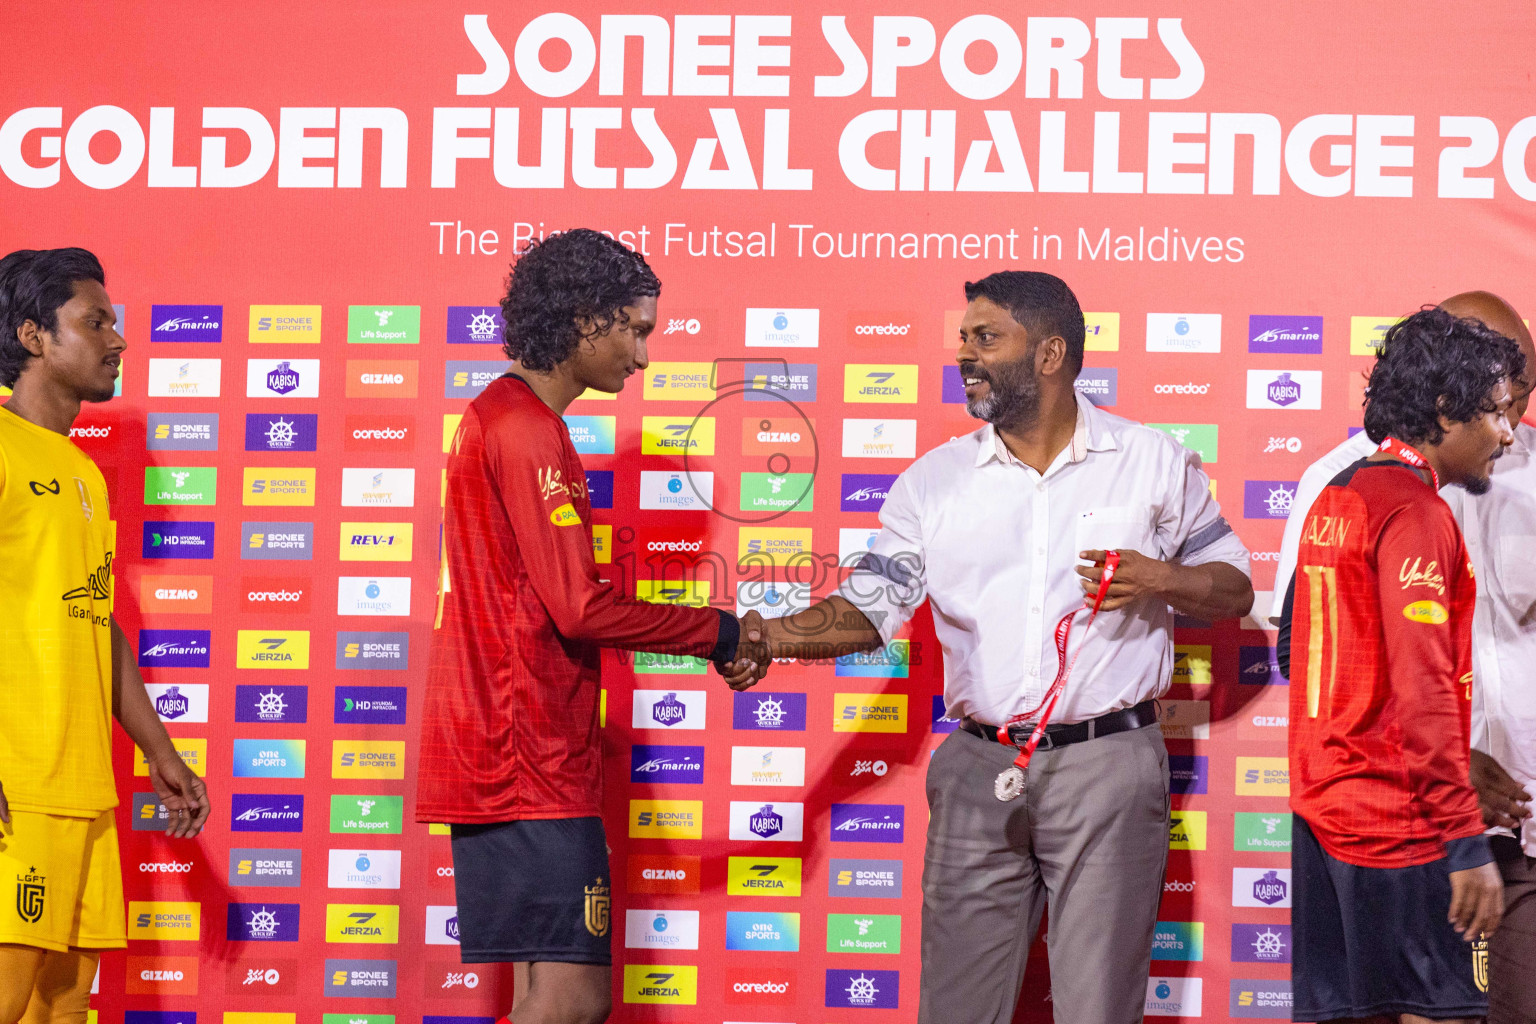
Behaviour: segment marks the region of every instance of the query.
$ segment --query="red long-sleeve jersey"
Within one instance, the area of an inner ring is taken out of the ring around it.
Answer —
[[[1483,833],[1476,794],[1469,781],[1469,726],[1474,578],[1460,532],[1448,506],[1420,476],[1402,463],[1361,461],[1337,476],[1312,506],[1303,529],[1296,574],[1282,624],[1282,642],[1289,631],[1291,808],[1305,820],[1331,857],[1360,867],[1393,868],[1424,864],[1451,853],[1456,869],[1486,860],[1460,841]]]
[[[519,377],[510,374],[492,383],[468,406],[452,445],[448,462],[438,609],[425,695],[416,812],[418,821],[468,823],[599,815],[601,800],[601,753],[599,732],[600,646],[628,647],[724,659],[734,652],[737,620],[716,610],[634,602],[599,577],[592,552],[591,519],[585,474],[562,419]]]

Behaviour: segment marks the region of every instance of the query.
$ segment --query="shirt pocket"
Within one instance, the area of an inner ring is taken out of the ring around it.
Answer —
[[[1161,559],[1163,555],[1156,545],[1154,513],[1153,506],[1146,504],[1090,508],[1079,513],[1076,523],[1075,551],[1120,549],[1133,550],[1152,558]]]

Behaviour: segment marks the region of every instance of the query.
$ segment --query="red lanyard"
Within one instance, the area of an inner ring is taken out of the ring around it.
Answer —
[[[1012,716],[997,731],[998,741],[1005,746],[1018,747],[1009,734],[1012,726],[1034,719],[1038,714],[1038,721],[1027,743],[1021,748],[1011,767],[999,775],[996,781],[995,792],[999,800],[1011,800],[1022,791],[1024,780],[1023,772],[1046,731],[1051,715],[1082,650],[1082,645],[1069,661],[1067,654],[1068,642],[1075,616],[1084,609],[1078,608],[1061,617],[1055,629],[1055,642],[1058,654],[1058,673],[1040,704],[1026,712]],[[1111,550],[1106,552],[1103,574],[1085,628],[1089,627],[1099,612],[1120,562],[1120,552]]]
[[[1417,450],[1393,437],[1387,437],[1379,444],[1379,450],[1390,454],[1401,461],[1416,468],[1426,469],[1430,472],[1434,488],[1438,492],[1439,486],[1438,473],[1423,455]]]

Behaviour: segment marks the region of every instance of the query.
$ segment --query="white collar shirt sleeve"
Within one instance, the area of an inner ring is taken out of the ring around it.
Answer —
[[[1057,673],[1058,659],[1052,636],[1058,618],[1084,602],[1075,567],[1081,550],[1119,548],[1193,565],[1222,560],[1248,573],[1248,552],[1222,517],[1197,456],[1156,430],[1096,409],[1080,396],[1074,438],[1043,475],[1013,458],[990,425],[926,453],[896,480],[881,512],[882,529],[839,593],[863,611],[888,643],[927,599],[944,656],[946,713],[996,725],[1039,704]],[[1172,612],[1166,605],[1145,600],[1123,610],[1103,613],[1088,631],[1074,627],[1072,648],[1083,650],[1052,720],[1064,723],[1083,721],[1165,693],[1173,669]]]

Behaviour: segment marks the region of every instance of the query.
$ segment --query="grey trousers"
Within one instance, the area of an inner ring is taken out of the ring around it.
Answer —
[[[1498,864],[1504,881],[1504,918],[1489,943],[1488,986],[1489,1004],[1488,1024],[1527,1024],[1536,1019],[1536,979],[1531,972],[1536,960],[1536,858],[1527,857],[1513,838],[1498,837],[1493,840]]]
[[[935,750],[926,776],[930,816],[924,866],[919,1024],[1009,1024],[1013,1017],[1030,947],[1047,904],[1052,1004],[1058,1024],[1129,1024],[1143,1020],[1152,944],[1169,844],[1169,781],[1167,756],[1160,729],[1155,725],[1034,754],[1026,773],[1026,791],[1009,804],[993,795],[994,778],[1012,762],[1015,750],[957,730]]]

